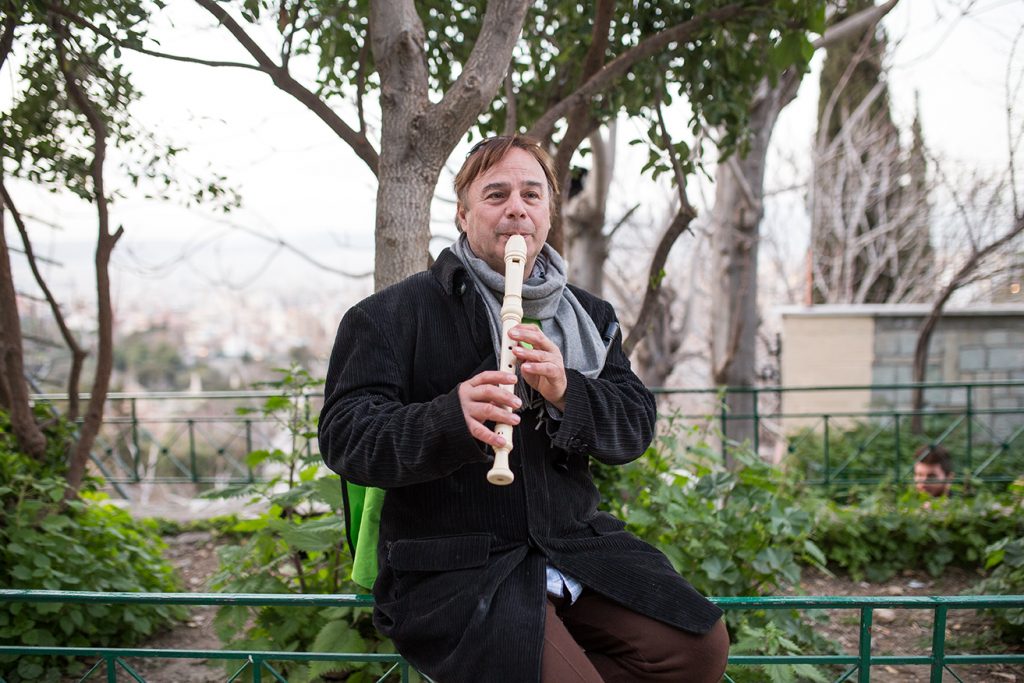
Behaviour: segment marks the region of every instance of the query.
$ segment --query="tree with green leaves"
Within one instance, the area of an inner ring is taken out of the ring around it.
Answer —
[[[32,183],[55,192],[67,192],[94,207],[97,224],[95,270],[97,340],[94,375],[80,427],[70,443],[66,498],[74,497],[83,479],[89,454],[100,428],[113,364],[113,316],[109,267],[111,254],[124,230],[112,225],[111,204],[135,187],[155,181],[156,195],[185,190],[191,201],[232,199],[218,182],[202,182],[192,190],[172,172],[170,162],[179,150],[160,142],[140,128],[131,116],[131,105],[141,96],[120,60],[120,44],[141,44],[150,10],[161,5],[132,0],[112,2],[21,2],[2,0],[3,18],[0,28],[0,73],[10,69],[18,74],[10,108],[0,120],[0,228],[10,218],[16,226],[23,252],[39,289],[47,301],[72,356],[66,418],[76,422],[82,412],[78,402],[80,376],[86,353],[68,325],[61,307],[45,281],[34,252],[30,232],[14,198],[16,183]],[[42,460],[47,444],[31,406],[24,368],[18,301],[5,229],[0,231],[0,399],[0,406],[11,415],[12,430],[25,452]],[[108,151],[117,151],[128,186],[112,186],[107,179]],[[114,40],[82,26],[80,20],[107,27]]]
[[[155,55],[217,67],[245,68],[266,74],[276,86],[302,103],[344,141],[378,178],[375,285],[379,289],[423,268],[428,259],[429,207],[443,165],[467,132],[526,132],[556,147],[559,178],[568,178],[570,163],[583,141],[620,113],[634,113],[651,104],[657,91],[667,103],[666,83],[678,83],[704,121],[724,125],[730,132],[722,142],[726,148],[742,139],[743,99],[752,84],[780,61],[768,55],[800,55],[807,28],[824,0],[802,0],[781,5],[763,0],[707,0],[682,4],[658,0],[625,6],[604,0],[588,8],[573,2],[530,3],[508,0],[447,3],[400,0],[351,1],[344,4],[285,0],[196,1],[249,54],[249,62],[229,62],[162,53],[148,45],[120,43],[125,47]],[[316,63],[316,72],[300,76],[292,71],[296,54]],[[269,27],[276,35],[276,45],[266,48],[255,36]],[[375,132],[370,108],[379,102],[380,130]],[[551,240],[556,249],[564,246],[557,225]],[[347,102],[354,108],[354,121],[344,119]]]

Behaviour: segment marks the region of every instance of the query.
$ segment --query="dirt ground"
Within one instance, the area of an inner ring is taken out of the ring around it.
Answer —
[[[800,590],[805,595],[840,596],[882,596],[959,595],[978,581],[981,576],[962,569],[950,568],[940,577],[932,577],[925,572],[906,572],[883,584],[856,582],[844,577],[830,577],[814,570],[805,570]],[[929,610],[891,609],[875,609],[873,618],[872,650],[875,655],[921,655],[930,653],[933,613]],[[973,610],[950,610],[947,615],[946,654],[978,654],[985,646],[983,637],[991,627],[990,620]],[[856,654],[859,635],[859,610],[828,611],[829,620],[820,626],[821,634],[841,644],[847,653]],[[953,666],[952,671],[965,683],[1024,682],[1024,665],[995,665]],[[871,681],[882,683],[913,683],[930,681],[929,666],[891,665],[872,666]],[[1001,644],[1004,652],[1024,653],[1024,642],[1014,646]],[[942,681],[954,682],[958,680],[946,670]]]
[[[808,595],[957,595],[977,581],[979,577],[963,570],[951,569],[937,579],[922,572],[906,573],[884,584],[856,582],[844,577],[830,577],[812,570],[805,571],[801,593]],[[875,654],[923,654],[929,651],[931,636],[931,612],[926,610],[875,610],[873,636]],[[187,591],[202,592],[208,590],[207,581],[217,569],[216,547],[210,533],[190,532],[169,538],[168,557],[181,574]],[[148,683],[211,683],[228,679],[222,666],[201,661],[178,659],[149,660],[139,659],[128,662]],[[220,649],[221,645],[212,628],[216,607],[193,607],[188,621],[152,639],[145,647],[163,649]],[[979,636],[989,629],[988,620],[972,611],[950,611],[948,616],[947,653],[976,653]],[[828,612],[829,620],[819,626],[823,635],[841,644],[848,653],[855,654],[858,640],[858,614],[856,610]],[[1024,666],[988,665],[953,668],[963,683],[1024,683]],[[881,683],[915,683],[929,681],[929,669],[924,666],[885,666],[873,666],[871,680]],[[1024,653],[1024,642],[1006,650]],[[942,681],[957,681],[947,671]],[[123,671],[118,680],[132,680]]]

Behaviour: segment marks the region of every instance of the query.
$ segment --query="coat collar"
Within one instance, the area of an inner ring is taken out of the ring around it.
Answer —
[[[447,295],[457,294],[461,296],[466,293],[466,289],[473,286],[465,267],[449,248],[445,248],[440,254],[429,270],[437,280]]]

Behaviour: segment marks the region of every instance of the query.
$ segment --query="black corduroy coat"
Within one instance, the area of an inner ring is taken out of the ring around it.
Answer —
[[[618,335],[612,338],[605,367],[597,379],[588,379],[570,368],[563,419],[543,425],[528,412],[514,430],[510,465],[516,480],[507,487],[492,486],[485,479],[492,457],[467,431],[457,395],[458,383],[497,365],[483,302],[459,260],[446,249],[431,268],[377,293],[348,310],[341,323],[329,365],[319,429],[321,454],[329,467],[351,482],[386,489],[380,527],[374,623],[413,665],[441,683],[492,682],[526,683],[539,680],[545,615],[546,565],[550,564],[595,591],[635,611],[693,633],[707,632],[722,613],[681,578],[662,553],[623,530],[624,523],[597,509],[600,497],[589,472],[589,457],[610,464],[626,464],[642,454],[654,435],[655,399],[632,372]],[[611,305],[575,287],[573,292],[601,331],[611,329],[615,317]]]

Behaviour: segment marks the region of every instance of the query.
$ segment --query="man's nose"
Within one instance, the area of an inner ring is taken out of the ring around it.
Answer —
[[[526,216],[525,204],[522,198],[517,194],[511,194],[506,205],[506,210],[507,216],[519,218]]]

